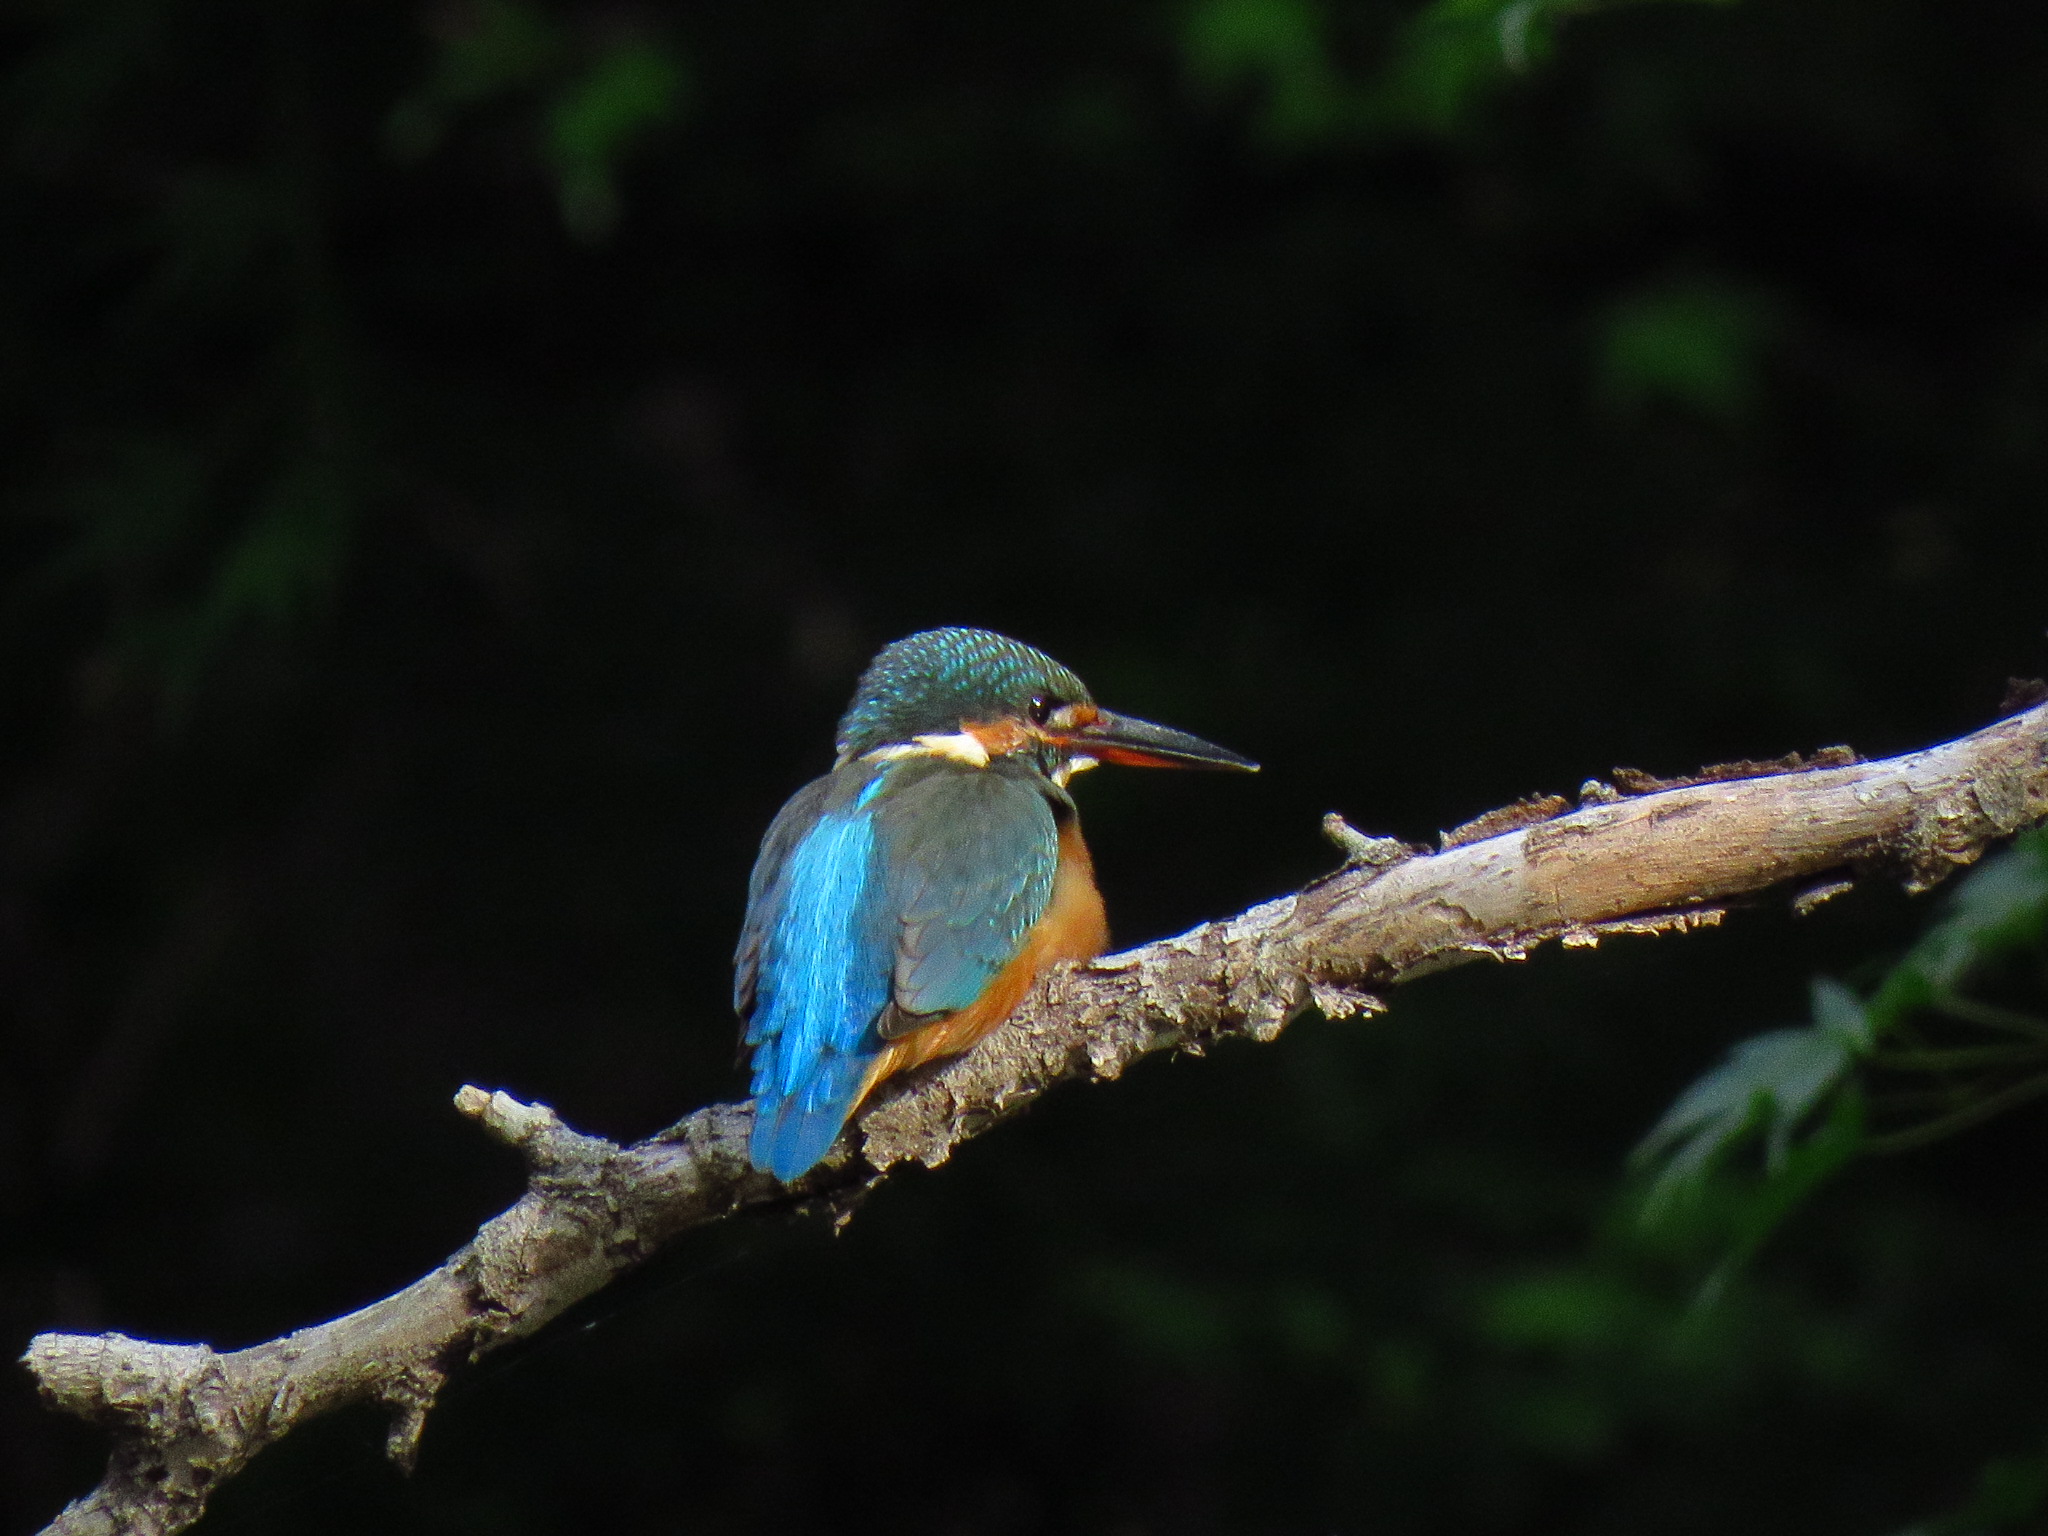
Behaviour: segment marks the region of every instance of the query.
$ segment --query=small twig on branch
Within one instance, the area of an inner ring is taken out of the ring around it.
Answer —
[[[1556,796],[1525,800],[1446,833],[1439,853],[1365,836],[1334,815],[1324,826],[1348,857],[1344,868],[1294,895],[1050,978],[1012,1021],[966,1055],[909,1078],[870,1109],[833,1158],[787,1188],[748,1163],[749,1106],[716,1104],[628,1148],[572,1131],[548,1108],[465,1086],[456,1106],[526,1158],[528,1191],[443,1265],[381,1302],[276,1340],[233,1352],[107,1336],[39,1335],[25,1357],[49,1404],[108,1427],[115,1443],[104,1481],[46,1528],[63,1536],[172,1533],[199,1519],[213,1490],[295,1425],[348,1403],[374,1401],[392,1410],[391,1457],[410,1467],[426,1415],[451,1371],[539,1328],[683,1231],[748,1208],[799,1205],[844,1215],[898,1163],[943,1164],[954,1148],[1066,1078],[1114,1079],[1143,1055],[1169,1046],[1194,1051],[1229,1035],[1269,1041],[1309,1005],[1335,1016],[1380,1009],[1387,987],[1472,959],[1520,960],[1545,939],[1589,947],[1608,934],[1679,931],[1719,922],[1727,903],[1787,886],[1807,905],[1842,888],[1844,874],[1893,874],[1918,891],[1976,859],[1989,843],[2048,815],[2048,704],[2039,704],[1967,737],[1914,754],[1866,764],[1835,748],[1813,759],[1724,765],[1679,782],[1618,770],[1613,785],[1589,780],[1576,811]]]

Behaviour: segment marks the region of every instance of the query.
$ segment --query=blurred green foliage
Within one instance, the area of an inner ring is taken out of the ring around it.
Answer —
[[[1813,982],[1811,1023],[1739,1042],[1727,1061],[1690,1085],[1637,1148],[1636,1162],[1657,1171],[1642,1205],[1645,1222],[1666,1223],[1695,1212],[1728,1155],[1744,1142],[1761,1138],[1765,1149],[1764,1175],[1721,1206],[1743,1258],[1823,1182],[1865,1149],[1905,1149],[1970,1126],[2048,1090],[2048,1010],[2029,1012],[1972,997],[1968,985],[2018,957],[2029,960],[2036,980],[2048,980],[2048,833],[2036,829],[1959,881],[1942,919],[1880,977],[1867,998],[1829,977]],[[1935,1105],[1903,1129],[1874,1133],[1868,1126],[1866,1064],[1930,1077],[1933,1085],[1910,1095],[1915,1106]],[[1967,1042],[1923,1043],[1931,1025],[1938,1033],[1972,1032]]]
[[[1634,410],[1656,402],[1674,404],[1710,419],[1733,420],[1752,408],[1758,395],[1760,354],[1770,334],[1768,301],[1723,280],[1695,280],[1670,279],[1622,297],[1603,318],[1599,343],[1600,384],[1609,403],[1617,409]]]
[[[622,166],[640,140],[679,117],[687,100],[687,71],[675,44],[606,16],[580,29],[568,18],[526,0],[478,0],[443,12],[436,63],[428,79],[393,107],[386,126],[387,143],[400,158],[415,159],[439,148],[460,116],[518,101],[534,113],[537,150],[555,185],[564,224],[580,238],[597,240],[611,233],[619,214],[617,182]]]
[[[1454,135],[1466,132],[1489,98],[1549,54],[1558,31],[1572,16],[1613,6],[1600,0],[1432,0],[1420,6],[1359,5],[1333,0],[1192,0],[1181,19],[1180,51],[1190,82],[1211,99],[1249,90],[1259,99],[1255,122],[1267,147],[1294,151],[1340,139],[1417,133]]]
[[[1986,860],[1948,895],[1943,916],[1862,995],[1827,977],[1814,980],[1811,1023],[1741,1041],[1727,1060],[1689,1086],[1636,1150],[1634,1161],[1656,1174],[1636,1208],[1643,1236],[1713,1264],[1691,1316],[1710,1316],[1721,1308],[1736,1267],[1754,1260],[1764,1242],[1861,1154],[1915,1150],[2048,1094],[2048,832],[2036,828]],[[2030,1528],[2048,1509],[2048,1449],[2033,1456],[2000,1458],[1986,1466],[1975,1495],[1958,1508],[1901,1534],[1971,1533]],[[1761,1175],[1745,1176],[1729,1165],[1735,1151],[1758,1138],[1766,1150]],[[2025,1000],[2024,1008],[1974,995],[1987,987]],[[1900,1129],[1874,1127],[1871,1120],[1886,1111],[1908,1117]],[[1919,1086],[1901,1091],[1895,1080],[1909,1073]]]
[[[749,859],[774,807],[828,759],[832,718],[873,646],[930,622],[994,623],[1073,662],[1106,700],[1214,735],[1269,764],[1249,795],[1165,776],[1095,774],[1080,792],[1119,936],[1144,939],[1291,888],[1322,870],[1321,811],[1412,837],[1623,760],[1671,769],[1848,738],[1874,755],[1973,727],[2006,673],[2040,670],[2048,352],[2041,18],[1889,0],[1706,6],[1206,0],[1162,8],[986,3],[939,12],[864,0],[664,11],[557,0],[445,0],[414,6],[38,0],[0,20],[0,407],[9,423],[0,667],[0,1310],[16,1340],[52,1325],[241,1343],[362,1303],[437,1261],[518,1188],[518,1171],[445,1110],[458,1083],[501,1084],[619,1136],[737,1091],[726,969]],[[933,1177],[896,1181],[839,1239],[763,1224],[706,1234],[561,1329],[456,1386],[409,1481],[386,1475],[372,1418],[324,1423],[272,1451],[220,1499],[221,1530],[810,1529],[827,1522],[914,1532],[1871,1532],[2022,1527],[2038,1503],[2048,1251],[2037,1118],[2006,1114],[1906,1159],[1849,1156],[1996,1104],[2031,1081],[2038,949],[2002,938],[2020,852],[1980,871],[1931,933],[1921,905],[1874,888],[1791,919],[1426,980],[1379,1023],[1302,1021],[1281,1041],[1054,1098]],[[44,1413],[20,1376],[0,1399],[0,1521],[29,1530],[97,1476],[103,1442]],[[1819,973],[1814,1019],[1684,1086]],[[1656,1223],[1625,1152],[1673,1099]]]

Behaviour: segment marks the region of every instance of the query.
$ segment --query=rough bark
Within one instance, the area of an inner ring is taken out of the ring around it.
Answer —
[[[298,1423],[351,1402],[374,1401],[391,1409],[390,1455],[410,1467],[427,1413],[452,1370],[540,1327],[684,1230],[751,1207],[799,1205],[842,1217],[898,1163],[943,1164],[953,1149],[1066,1078],[1114,1079],[1143,1055],[1171,1046],[1194,1052],[1227,1035],[1269,1041],[1310,1005],[1334,1017],[1379,1010],[1389,986],[1473,959],[1520,960],[1544,940],[1589,947],[1608,934],[1682,931],[1719,922],[1730,903],[1781,889],[1803,910],[1865,876],[1893,876],[1919,891],[1976,859],[1990,843],[2048,815],[2048,704],[2038,704],[1963,739],[1876,763],[1839,748],[1802,760],[1721,765],[1679,782],[1627,771],[1582,786],[1577,807],[1549,796],[1494,811],[1445,836],[1436,852],[1359,834],[1334,815],[1325,822],[1347,863],[1297,894],[1050,978],[1009,1023],[969,1054],[908,1078],[869,1110],[828,1162],[787,1188],[747,1163],[748,1105],[713,1105],[630,1147],[574,1132],[547,1108],[465,1086],[456,1107],[524,1155],[531,1173],[526,1194],[440,1267],[371,1307],[233,1352],[108,1336],[39,1335],[24,1358],[49,1404],[108,1427],[115,1443],[104,1481],[46,1528],[66,1535],[176,1532],[201,1517],[211,1492]]]

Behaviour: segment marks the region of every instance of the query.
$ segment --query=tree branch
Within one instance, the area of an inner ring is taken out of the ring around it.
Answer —
[[[548,1108],[465,1086],[456,1107],[523,1155],[531,1172],[527,1192],[442,1265],[396,1294],[351,1314],[239,1351],[143,1342],[120,1336],[38,1335],[24,1357],[49,1404],[108,1427],[115,1443],[102,1485],[61,1512],[45,1534],[169,1533],[198,1520],[212,1491],[295,1425],[348,1403],[374,1400],[393,1412],[388,1452],[409,1469],[434,1397],[453,1370],[539,1328],[683,1231],[752,1207],[800,1205],[843,1216],[898,1163],[942,1164],[954,1148],[1067,1078],[1113,1079],[1143,1055],[1171,1046],[1196,1052],[1226,1035],[1269,1041],[1310,1005],[1334,1017],[1381,1010],[1383,988],[1473,959],[1520,960],[1545,939],[1589,947],[1608,934],[1680,931],[1720,922],[1728,903],[1785,886],[1802,909],[1846,888],[1852,875],[1893,874],[1918,891],[1976,859],[1990,842],[2048,815],[2048,704],[2039,704],[1955,742],[1871,764],[1838,747],[1805,760],[1723,765],[1681,782],[1625,771],[1582,786],[1578,809],[1553,796],[1505,807],[1446,835],[1435,853],[1362,835],[1334,816],[1325,826],[1346,855],[1345,867],[1294,895],[1050,978],[1012,1021],[971,1052],[892,1086],[828,1162],[787,1188],[747,1163],[748,1105],[713,1105],[627,1148],[571,1130]]]

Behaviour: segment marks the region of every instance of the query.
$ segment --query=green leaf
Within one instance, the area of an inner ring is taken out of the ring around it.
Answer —
[[[1757,1253],[1773,1232],[1821,1186],[1857,1156],[1867,1141],[1863,1101],[1853,1082],[1836,1094],[1827,1116],[1806,1138],[1786,1148],[1761,1181],[1736,1202],[1730,1214],[1724,1257],[1699,1294],[1701,1304],[1711,1304],[1724,1290],[1730,1277]]]
[[[1616,1275],[1576,1267],[1554,1269],[1513,1278],[1497,1284],[1484,1297],[1479,1320],[1487,1335],[1497,1343],[1518,1348],[1577,1348],[1603,1344],[1620,1347],[1656,1326],[1655,1309],[1642,1293]]]
[[[1764,296],[1725,277],[1704,275],[1671,277],[1624,296],[1601,318],[1598,351],[1599,391],[1611,408],[1636,412],[1656,403],[1668,403],[1709,418],[1732,422],[1747,414],[1757,394],[1760,355],[1774,328],[1773,308]]]
[[[1817,978],[1812,985],[1812,1023],[1804,1028],[1775,1030],[1738,1044],[1725,1062],[1689,1085],[1631,1155],[1635,1166],[1657,1171],[1637,1210],[1643,1226],[1666,1225],[1680,1208],[1695,1209],[1727,1154],[1752,1135],[1762,1135],[1766,1149],[1764,1177],[1745,1188],[1731,1187],[1732,1201],[1720,1210],[1724,1258],[1709,1293],[1815,1190],[1868,1145],[1863,1099],[1850,1075],[1889,1032],[1929,1004],[1963,1018],[1974,1016],[1952,990],[1987,959],[2041,941],[2048,928],[2048,830],[2036,829],[1984,862],[1951,895],[1946,913],[1889,973],[1867,1001],[1833,979]],[[1833,1103],[1819,1125],[1800,1135],[1830,1095]],[[1976,1004],[1975,1013],[2001,1013]]]
[[[1184,64],[1191,79],[1207,93],[1223,94],[1251,85],[1264,95],[1260,124],[1265,137],[1278,142],[1299,142],[1323,137],[1348,122],[1352,111],[1345,86],[1329,53],[1325,12],[1314,0],[1198,0],[1183,21],[1181,43]]]
[[[548,158],[555,172],[564,221],[574,233],[588,240],[608,234],[618,216],[616,181],[619,165],[636,140],[680,113],[687,78],[679,60],[650,41],[635,38],[615,43],[557,92],[546,113],[545,140]]]
[[[1752,1132],[1761,1130],[1766,1140],[1768,1169],[1785,1166],[1793,1133],[1829,1091],[1839,1085],[1864,1048],[1865,1037],[1843,1019],[1841,1000],[1830,992],[1827,1006],[1835,1020],[1808,1028],[1776,1030],[1738,1044],[1725,1062],[1689,1085],[1633,1154],[1638,1165],[1664,1164],[1645,1206],[1659,1211],[1705,1177],[1722,1155]]]
[[[1876,1044],[1876,1034],[1870,1014],[1863,1003],[1851,989],[1830,978],[1816,976],[1811,985],[1814,1025],[1817,1030],[1834,1035],[1849,1049],[1858,1054],[1866,1054]]]
[[[218,568],[209,601],[214,627],[224,631],[249,618],[279,625],[297,618],[336,580],[344,554],[349,500],[330,465],[309,461],[287,466],[227,551]]]
[[[1433,0],[1403,30],[1383,80],[1390,115],[1405,124],[1441,133],[1456,130],[1486,95],[1548,53],[1554,19],[1577,6],[1574,0]]]
[[[1937,991],[1954,988],[1969,970],[1988,958],[2037,942],[2048,929],[2048,829],[2037,829],[2021,835],[2010,848],[1990,858],[1964,878],[1951,897],[1949,915],[1914,946],[1906,964]]]
[[[553,22],[535,7],[517,0],[474,0],[458,11],[456,21],[440,29],[435,67],[426,82],[395,105],[386,124],[386,140],[394,155],[414,160],[437,148],[457,110],[503,96],[539,81],[558,65],[565,43]]]

